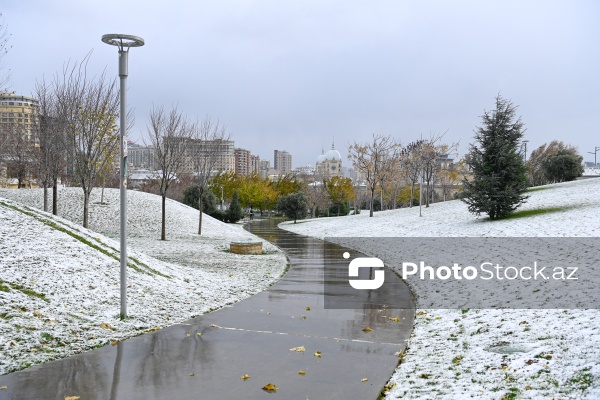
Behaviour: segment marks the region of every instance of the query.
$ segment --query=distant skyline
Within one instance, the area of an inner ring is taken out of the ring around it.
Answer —
[[[464,155],[485,110],[492,110],[497,93],[515,103],[527,130],[528,152],[554,139],[577,146],[585,161],[594,161],[593,148],[600,145],[600,53],[597,46],[600,35],[600,3],[593,0],[452,0],[362,2],[351,0],[228,0],[159,2],[152,0],[85,2],[74,0],[58,0],[50,2],[4,2],[0,7],[2,21],[11,37],[3,68],[12,70],[8,90],[30,96],[38,79],[50,80],[68,62],[80,61],[93,50],[87,71],[95,76],[103,70],[117,78],[117,49],[100,42],[105,33],[125,33],[144,37],[146,46],[132,49],[129,57],[128,104],[136,109],[136,123],[130,137],[137,142],[146,130],[148,115],[152,105],[177,106],[192,119],[208,116],[226,125],[236,145],[273,162],[273,150],[286,150],[293,156],[293,167],[315,164],[316,156],[330,148],[333,138],[346,167],[348,143],[368,141],[373,133],[394,136],[405,144],[431,133],[445,133],[447,142],[460,142],[459,154]]]

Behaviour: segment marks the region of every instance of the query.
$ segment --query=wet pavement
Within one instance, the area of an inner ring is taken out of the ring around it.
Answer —
[[[324,266],[348,269],[348,261],[340,256],[347,250],[355,257],[361,254],[332,244],[277,229],[273,220],[255,220],[249,224],[248,230],[274,243],[288,254],[291,269],[281,280],[267,290],[234,305],[161,330],[123,341],[117,345],[104,347],[0,377],[0,385],[8,388],[0,391],[0,399],[64,399],[70,395],[85,399],[266,399],[274,396],[283,399],[376,399],[400,360],[394,353],[405,349],[413,325],[414,309],[391,309],[379,304],[365,304],[361,309],[326,309],[324,303]],[[412,305],[411,292],[397,276],[386,273],[386,286],[403,295],[407,303]],[[261,388],[270,383],[279,387],[276,392],[268,393]],[[289,351],[304,346],[305,352]],[[344,298],[340,298],[336,304],[344,304]],[[371,332],[362,331],[370,326]]]

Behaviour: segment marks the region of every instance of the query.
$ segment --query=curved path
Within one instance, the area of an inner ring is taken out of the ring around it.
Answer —
[[[269,220],[251,222],[248,230],[274,243],[287,253],[291,267],[282,279],[267,290],[234,305],[155,332],[123,341],[115,346],[108,346],[10,374],[0,376],[0,387],[7,386],[6,390],[0,390],[0,399],[63,399],[67,396],[79,396],[84,399],[266,399],[270,395],[261,389],[270,382],[279,388],[274,396],[285,399],[376,399],[400,360],[394,353],[405,349],[413,325],[414,309],[398,310],[375,308],[375,304],[352,310],[325,308],[323,292],[324,266],[348,269],[348,262],[340,255],[349,250],[354,257],[360,254],[339,246],[280,230]],[[412,296],[403,282],[394,275],[386,276],[386,285],[404,293],[408,302]],[[305,352],[289,351],[303,345]],[[368,333],[362,330],[367,326],[374,329]],[[251,378],[240,379],[247,373]],[[398,322],[389,318],[400,318]]]

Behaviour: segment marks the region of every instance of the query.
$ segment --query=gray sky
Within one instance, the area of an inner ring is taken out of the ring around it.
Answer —
[[[497,93],[514,101],[526,127],[529,151],[554,138],[576,146],[587,161],[593,160],[594,146],[600,146],[598,131],[600,124],[600,3],[594,0],[394,1],[314,0],[231,0],[191,1],[117,0],[87,1],[75,0],[31,1],[5,0],[0,8],[11,36],[11,48],[4,65],[11,70],[10,90],[31,96],[36,79],[51,78],[68,61],[78,61],[93,49],[89,70],[117,75],[117,49],[100,42],[104,33],[125,33],[144,37],[146,46],[130,50],[128,103],[136,109],[136,124],[132,137],[135,141],[145,130],[151,105],[177,105],[192,119],[210,116],[226,124],[237,145],[273,161],[273,149],[287,150],[292,154],[294,167],[314,163],[322,148],[329,149],[333,138],[347,165],[347,146],[353,141],[367,141],[373,133],[394,135],[405,144],[422,136],[448,131],[444,139],[449,142],[460,142],[460,154],[465,152],[484,109],[491,109]]]

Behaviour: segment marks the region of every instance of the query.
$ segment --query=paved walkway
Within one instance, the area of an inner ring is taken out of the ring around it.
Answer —
[[[400,360],[394,353],[404,349],[412,328],[415,309],[395,310],[367,305],[360,310],[325,309],[323,291],[324,264],[329,268],[336,263],[347,270],[348,261],[340,257],[347,249],[284,231],[253,220],[250,230],[275,243],[288,254],[291,266],[284,278],[267,290],[232,306],[161,330],[124,341],[115,346],[109,346],[0,377],[0,386],[7,386],[7,390],[0,390],[0,399],[64,399],[68,396],[80,396],[81,400],[98,399],[267,399],[270,394],[261,388],[270,383],[277,386],[277,392],[271,394],[282,399],[376,399]],[[386,286],[403,293],[409,302],[412,296],[404,284],[395,275],[386,275]],[[304,346],[305,352],[289,350]],[[364,327],[370,327],[373,331],[363,332]],[[247,374],[249,379],[240,379]]]

